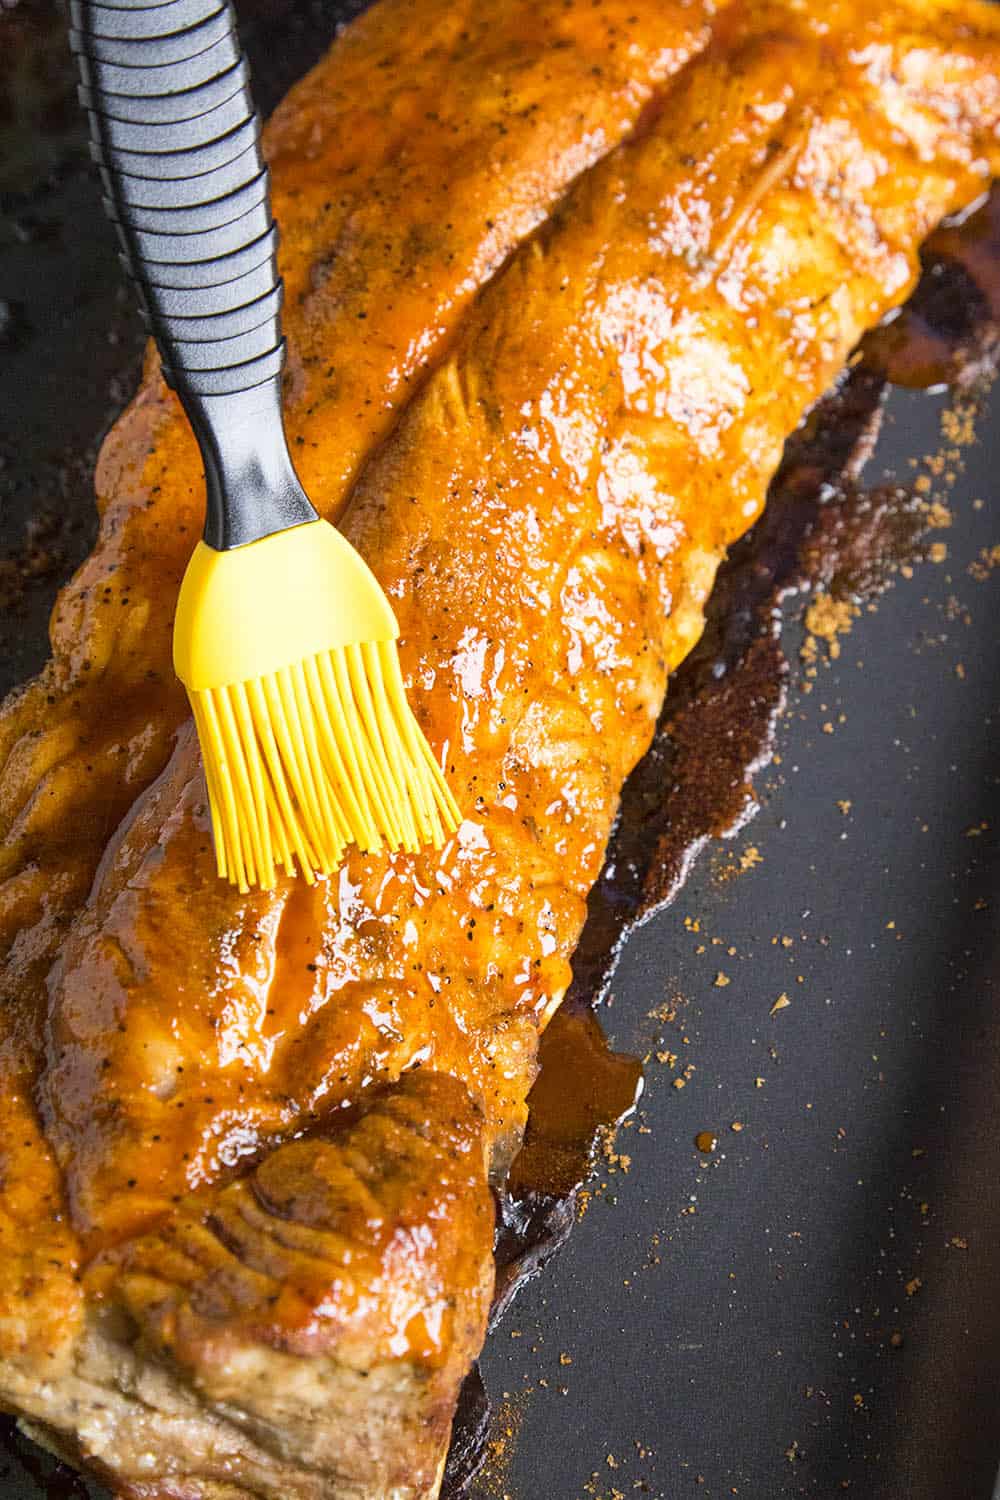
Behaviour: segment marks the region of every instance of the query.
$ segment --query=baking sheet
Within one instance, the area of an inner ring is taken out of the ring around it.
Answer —
[[[969,576],[998,535],[991,500],[996,463],[994,397],[954,487],[947,561],[920,567],[856,622],[836,664],[820,668],[810,695],[793,688],[778,734],[779,764],[758,780],[764,805],[734,846],[704,857],[674,905],[629,940],[602,1020],[618,1046],[653,1054],[637,1124],[618,1138],[630,1169],[598,1173],[599,1190],[566,1248],[515,1307],[484,1358],[486,1385],[510,1391],[507,1419],[518,1441],[496,1454],[486,1495],[578,1497],[623,1494],[739,1496],[862,1495],[868,1500],[977,1500],[990,1495],[1000,1447],[998,1356],[1000,1273],[996,1153],[1000,1070],[996,719],[1000,649],[993,626],[997,581]],[[937,452],[944,398],[896,391],[874,465],[906,476],[911,456]],[[674,1051],[697,1069],[682,1092],[656,1053]],[[711,1159],[694,1149],[695,1134],[709,1128],[720,1140]],[[666,1002],[678,1019],[662,1027],[650,1016]]]
[[[779,763],[756,778],[761,810],[737,839],[706,852],[675,904],[631,936],[601,1018],[617,1047],[649,1057],[641,1109],[617,1142],[618,1162],[603,1159],[569,1245],[519,1297],[488,1344],[482,1371],[496,1406],[486,1466],[471,1492],[475,1500],[584,1500],[584,1496],[862,1496],[869,1500],[986,1500],[1000,1459],[1000,1203],[996,1185],[1000,1079],[998,790],[999,574],[981,556],[1000,540],[993,497],[1000,398],[992,394],[976,421],[977,439],[932,480],[947,491],[955,523],[939,533],[948,557],[916,567],[855,621],[838,658],[804,681],[796,624],[787,627],[784,646],[796,669],[778,736]],[[44,620],[56,588],[94,534],[89,474],[95,443],[134,382],[141,343],[91,177],[82,171],[79,129],[50,99],[44,130],[36,117],[0,171],[0,490],[5,571],[0,666],[6,687],[44,659]],[[243,7],[259,92],[268,105],[319,52],[343,8],[275,3]],[[895,389],[866,480],[884,473],[909,483],[954,442],[941,438],[949,396]],[[97,1494],[11,1434],[0,1460],[3,1498]],[[708,1129],[720,1142],[710,1157],[695,1150],[694,1135]],[[694,1066],[684,1089],[661,1054]],[[47,33],[46,10],[29,23]]]

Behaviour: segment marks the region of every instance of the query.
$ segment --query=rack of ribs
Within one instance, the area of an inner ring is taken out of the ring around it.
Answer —
[[[41,1441],[135,1500],[430,1500],[437,1492],[459,1385],[483,1341],[493,1277],[492,1194],[521,1138],[540,1032],[560,999],[626,776],[649,744],[669,674],[696,642],[717,564],[758,515],[784,442],[867,329],[908,294],[926,233],[982,193],[1000,164],[1000,16],[979,0],[801,3],[588,2],[384,0],[349,29],[281,107],[266,132],[287,291],[289,435],[305,485],[365,555],[395,605],[410,698],[457,794],[465,821],[441,854],[351,856],[333,878],[240,896],[216,879],[198,748],[168,662],[178,578],[201,525],[203,486],[193,441],[151,357],[139,392],[106,441],[99,466],[100,541],[55,608],[50,666],[8,702],[0,722],[4,999],[0,1022],[0,1400]]]

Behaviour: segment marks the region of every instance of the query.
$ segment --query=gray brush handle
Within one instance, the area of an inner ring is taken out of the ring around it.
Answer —
[[[143,316],[160,352],[164,376],[182,399],[202,448],[208,484],[207,541],[221,550],[317,517],[294,474],[284,436],[279,403],[284,350],[280,319],[282,288],[277,269],[268,173],[260,150],[260,124],[249,89],[249,74],[229,0],[167,0],[154,4],[71,0],[71,45],[79,63],[81,100],[89,112],[92,147],[105,190],[105,207],[117,231],[124,264],[136,286]]]

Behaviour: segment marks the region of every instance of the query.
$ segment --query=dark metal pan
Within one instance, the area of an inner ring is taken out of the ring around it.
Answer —
[[[898,561],[887,593],[863,606],[837,658],[803,662],[797,614],[813,595],[789,571],[784,642],[792,693],[776,734],[780,763],[754,777],[760,810],[739,838],[709,846],[673,904],[631,935],[600,1016],[614,1048],[648,1058],[640,1110],[590,1184],[589,1207],[543,1275],[523,1288],[488,1343],[482,1370],[496,1407],[486,1470],[468,1489],[469,1500],[607,1500],[614,1494],[715,1499],[988,1500],[998,1464],[997,1365],[1000,1336],[1000,1200],[995,1188],[1000,1060],[999,793],[995,744],[1000,648],[994,625],[1000,576],[983,559],[1000,540],[993,497],[1000,456],[1000,397],[984,394],[975,445],[942,440],[948,394],[888,388],[881,434],[853,494],[833,487],[802,545],[876,526],[893,490],[925,475],[946,492],[953,525],[937,534],[948,549],[943,562]],[[0,509],[3,543],[24,591],[0,616],[0,663],[9,687],[41,665],[53,592],[92,541],[94,443],[135,387],[143,335],[127,301],[95,178],[67,169],[56,182],[10,204],[0,251],[4,339],[0,369]],[[275,97],[328,43],[347,11],[333,0],[244,7],[258,91]],[[1,1500],[99,1496],[9,1425],[0,1459]],[[772,508],[773,530],[734,556],[734,572],[769,588],[799,546],[792,508]],[[737,677],[707,649],[672,685],[680,740],[705,680],[728,692]],[[624,843],[592,902],[596,949],[610,932],[633,851]],[[663,752],[632,797],[653,819],[677,767]],[[166,266],[164,292],[198,286],[198,265]],[[960,323],[973,293],[954,287],[946,316]],[[683,1091],[659,1053],[695,1064]],[[719,1143],[709,1155],[694,1146],[705,1130]],[[928,267],[930,290],[948,278]]]

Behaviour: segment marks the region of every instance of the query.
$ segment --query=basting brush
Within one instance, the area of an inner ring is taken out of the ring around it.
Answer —
[[[183,579],[175,619],[174,666],[190,697],[204,764],[219,873],[241,889],[273,886],[278,868],[312,879],[335,869],[350,843],[366,851],[440,846],[460,817],[437,762],[407,701],[397,650],[398,626],[386,595],[362,558],[310,503],[293,468],[281,417],[281,284],[258,121],[229,0],[71,1],[71,37],[109,213],[168,383],[177,392],[200,446],[206,475],[206,524]]]

